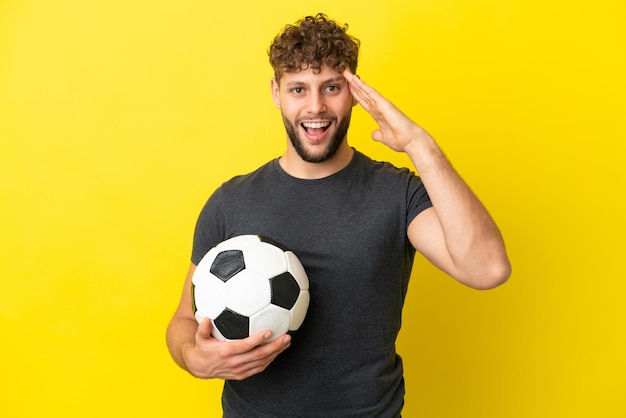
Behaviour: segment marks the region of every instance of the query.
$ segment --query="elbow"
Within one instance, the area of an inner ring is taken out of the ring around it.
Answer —
[[[468,283],[469,286],[478,290],[487,290],[495,288],[507,282],[511,275],[512,269],[509,260],[505,257],[504,259],[497,262],[493,262],[483,270],[483,272]]]
[[[511,275],[512,270],[511,265],[507,257],[505,256],[501,259],[484,263],[480,268],[475,270],[470,274],[457,278],[458,281],[476,290],[487,290],[495,288],[505,283]]]

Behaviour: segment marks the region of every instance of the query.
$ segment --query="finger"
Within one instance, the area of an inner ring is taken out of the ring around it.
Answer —
[[[274,351],[278,354],[283,351],[290,346],[291,342],[291,336],[288,334],[286,334],[279,338],[278,338],[270,343],[267,344],[269,350]]]
[[[285,335],[275,340],[255,347],[249,351],[240,353],[235,355],[237,359],[236,364],[231,370],[231,379],[237,380],[244,379],[250,376],[261,372],[267,368],[274,360],[281,353],[290,346],[291,338],[289,335]]]
[[[362,90],[352,81],[358,78],[352,74],[351,77],[346,77],[349,83],[350,92],[359,104],[367,110],[367,98]]]
[[[346,68],[343,73],[344,78],[348,81],[349,87],[351,92],[359,102],[364,99],[362,89],[357,86],[356,82],[359,78],[350,71],[350,70]]]
[[[357,76],[353,74],[348,70],[346,69],[343,74],[350,84],[351,90],[353,93],[364,101],[369,102],[374,102],[382,97],[375,89],[367,84]]]
[[[250,368],[254,368],[269,364],[281,353],[289,347],[291,342],[291,338],[289,335],[285,335],[273,341],[256,347],[247,353],[240,354],[240,360],[245,367]]]
[[[377,129],[372,132],[371,136],[373,140],[379,142],[383,142],[383,137],[384,137],[381,130],[379,129]]]
[[[266,330],[254,334],[246,338],[236,341],[231,342],[234,354],[241,354],[249,352],[257,347],[261,346],[265,344],[269,341],[272,336],[272,331]]]
[[[210,319],[208,318],[204,318],[202,322],[199,324],[196,335],[200,339],[207,339],[211,338],[212,327],[212,323]]]
[[[351,92],[353,96],[363,109],[369,113],[374,119],[378,120],[380,117],[380,111],[379,104],[370,96],[363,90],[358,88],[351,85]]]

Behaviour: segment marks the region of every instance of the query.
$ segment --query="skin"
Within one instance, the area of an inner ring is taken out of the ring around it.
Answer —
[[[348,165],[355,151],[348,144],[346,133],[352,108],[357,103],[371,115],[378,125],[371,137],[398,152],[404,152],[409,156],[429,193],[433,206],[419,214],[409,226],[407,233],[411,244],[436,266],[460,282],[475,289],[489,289],[504,283],[510,275],[511,268],[500,232],[486,209],[453,168],[431,136],[374,89],[347,70],[340,72],[323,65],[322,70],[316,74],[311,69],[283,74],[279,82],[272,78],[271,89],[273,102],[281,112],[287,133],[287,147],[279,162],[282,168],[292,176],[305,179],[318,179],[334,174]],[[190,296],[191,279],[196,266],[191,264],[184,285],[180,302],[167,330],[167,343],[173,358],[179,366],[200,378],[216,378],[240,380],[261,372],[281,353],[290,346],[291,338],[287,334],[267,344],[270,332],[264,331],[236,342],[220,342],[211,336],[211,324],[209,319],[198,325],[192,311]]]

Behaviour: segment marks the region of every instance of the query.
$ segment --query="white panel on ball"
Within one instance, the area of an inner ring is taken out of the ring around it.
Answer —
[[[305,290],[309,290],[309,284],[308,277],[300,261],[294,253],[290,251],[286,251],[285,254],[288,266],[288,271],[291,273],[298,283],[301,289]]]
[[[250,317],[250,335],[263,330],[272,330],[272,335],[270,341],[275,339],[284,334],[289,330],[290,320],[290,311],[275,305],[269,305],[260,312]]]
[[[287,271],[287,262],[284,251],[271,244],[263,242],[254,247],[254,251],[244,251],[246,264],[246,268],[254,271],[267,277],[272,277]]]
[[[267,278],[246,268],[231,279],[225,285],[226,289],[225,296],[226,306],[237,313],[247,316],[253,315],[271,303],[271,291],[270,284]]]
[[[297,330],[302,324],[304,320],[309,306],[310,300],[310,295],[309,291],[303,290],[300,294],[295,304],[290,311],[291,318],[290,323],[289,330],[292,331]]]

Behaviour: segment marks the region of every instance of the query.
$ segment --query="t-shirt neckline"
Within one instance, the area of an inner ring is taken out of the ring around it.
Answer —
[[[357,163],[357,161],[360,157],[361,153],[353,147],[354,152],[350,162],[344,167],[338,171],[325,177],[317,179],[308,179],[292,176],[283,169],[279,162],[280,156],[271,161],[273,167],[280,177],[300,184],[318,184],[328,182],[340,177],[351,170]]]

